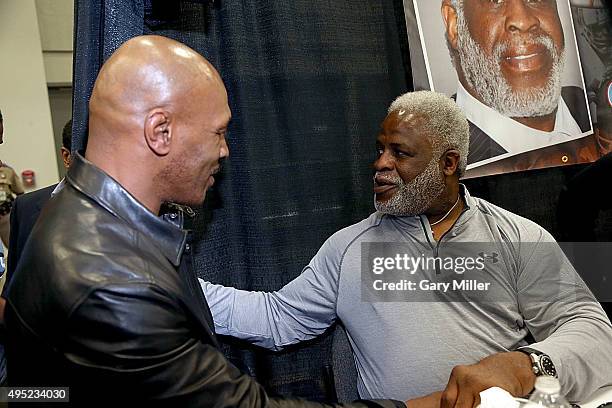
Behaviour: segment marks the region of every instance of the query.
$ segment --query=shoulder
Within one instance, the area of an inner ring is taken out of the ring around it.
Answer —
[[[22,208],[26,208],[38,205],[42,207],[51,196],[51,194],[57,185],[55,184],[50,186],[21,195],[17,197],[15,201],[14,206],[19,206]]]
[[[157,250],[152,242],[126,223],[72,188],[66,187],[46,205],[25,246],[11,284],[8,296],[13,305],[24,314],[24,319],[44,330],[52,330],[47,324],[46,315],[61,320],[67,317],[87,299],[91,300],[100,295],[111,296],[120,292],[128,296],[151,298],[151,294],[160,293],[158,287],[177,296],[181,293],[179,277],[168,260]]]
[[[380,225],[385,216],[377,212],[372,214],[367,218],[361,221],[346,227],[332,234],[323,244],[311,261],[309,265],[314,269],[321,269],[335,271],[339,270],[339,268],[345,255],[349,249],[361,242],[361,238]]]
[[[323,256],[329,259],[335,259],[339,262],[349,248],[360,244],[365,237],[371,237],[371,234],[376,233],[382,225],[387,215],[377,212],[375,212],[365,219],[342,229],[338,231],[329,237],[322,246],[316,256]]]
[[[67,186],[46,204],[39,219],[32,232],[26,251],[37,256],[30,257],[28,264],[31,270],[36,270],[42,279],[55,274],[61,274],[63,283],[71,282],[82,289],[114,282],[153,281],[161,275],[160,270],[165,271],[171,269],[171,264],[163,256],[148,237],[144,236],[129,224],[73,188]]]
[[[485,218],[491,229],[494,229],[499,232],[502,238],[510,242],[529,242],[554,241],[552,235],[542,227],[533,221],[500,207],[480,198],[473,197],[478,212]]]
[[[386,215],[378,212],[374,212],[368,217],[356,223],[342,229],[333,234],[327,241],[340,249],[345,249],[364,235],[379,227]]]

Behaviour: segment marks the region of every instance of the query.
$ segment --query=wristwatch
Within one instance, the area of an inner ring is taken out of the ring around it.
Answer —
[[[556,378],[558,377],[556,369],[550,357],[546,354],[537,350],[526,347],[516,350],[526,354],[529,356],[532,362],[532,370],[536,376],[548,376]]]

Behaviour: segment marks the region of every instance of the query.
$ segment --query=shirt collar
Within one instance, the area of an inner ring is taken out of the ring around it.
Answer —
[[[59,193],[64,187],[66,183],[65,180],[65,178],[63,178],[56,186],[51,193],[51,195],[49,196],[53,197]]]
[[[187,238],[187,232],[178,226],[154,214],[145,207],[116,181],[83,157],[80,153],[76,151],[65,179],[67,183],[96,202],[115,216],[127,223],[133,228],[152,240],[162,253],[173,265],[178,266],[184,250]]]
[[[476,199],[472,197],[467,188],[463,183],[459,183],[459,192],[460,196],[464,198],[464,207],[462,212],[454,225],[457,226],[466,223],[474,214],[477,208],[477,203]]]
[[[466,91],[462,84],[458,82],[456,101],[458,106],[465,112],[467,119],[479,128],[507,151],[509,156],[572,140],[582,136],[582,132],[562,98],[559,98],[554,130],[550,133],[531,128],[501,114],[478,100]]]

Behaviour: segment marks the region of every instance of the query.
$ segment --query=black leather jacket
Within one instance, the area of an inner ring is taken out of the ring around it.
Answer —
[[[9,384],[23,386],[69,386],[71,406],[109,405],[114,402],[147,401],[147,405],[181,407],[320,407],[327,405],[303,401],[270,398],[259,384],[229,363],[218,349],[208,308],[194,276],[178,266],[187,248],[185,231],[172,223],[149,212],[114,180],[77,154],[68,173],[65,188],[48,202],[32,232],[9,288],[6,312]],[[405,406],[395,401],[361,401],[346,406]]]

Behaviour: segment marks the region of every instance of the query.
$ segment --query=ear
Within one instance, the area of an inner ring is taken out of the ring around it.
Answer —
[[[151,111],[146,116],[144,128],[144,136],[147,144],[154,153],[159,156],[166,156],[170,151],[172,139],[172,115],[167,111],[159,108]]]
[[[449,42],[453,50],[457,50],[457,14],[456,10],[452,4],[450,0],[443,0],[441,8],[441,12],[446,30],[446,35]]]
[[[66,148],[62,146],[60,150],[64,166],[67,170],[69,168],[71,160],[71,151]]]
[[[445,176],[449,176],[458,175],[458,169],[460,158],[460,154],[458,150],[454,149],[448,149],[442,156],[441,160],[442,170]]]

